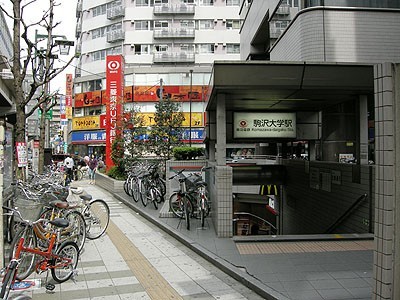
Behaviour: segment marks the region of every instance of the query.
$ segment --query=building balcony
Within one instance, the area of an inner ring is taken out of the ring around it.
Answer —
[[[282,5],[277,9],[276,14],[279,15],[289,15],[290,13],[290,7],[287,5]]]
[[[125,15],[125,10],[123,6],[115,6],[113,7],[108,9],[107,12],[107,19],[112,20],[118,18],[124,17]]]
[[[194,63],[195,61],[195,56],[194,52],[159,52],[153,54],[153,62],[156,63]]]
[[[167,29],[155,30],[154,31],[153,35],[154,39],[173,38],[191,38],[191,39],[195,38],[195,30],[190,28],[175,28],[171,29]]]
[[[160,5],[154,6],[153,11],[154,15],[161,15],[176,14],[180,14],[184,15],[185,14],[194,15],[195,13],[195,7],[194,5],[184,4],[179,4],[177,5]]]
[[[122,30],[117,30],[107,33],[107,41],[108,43],[112,43],[120,41],[123,41],[125,37],[124,31],[121,29]]]

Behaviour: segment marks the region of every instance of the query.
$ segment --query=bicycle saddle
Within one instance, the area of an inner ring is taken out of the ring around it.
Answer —
[[[53,220],[49,221],[49,223],[57,227],[64,228],[65,228],[69,226],[69,221],[66,219],[60,218],[56,218]]]

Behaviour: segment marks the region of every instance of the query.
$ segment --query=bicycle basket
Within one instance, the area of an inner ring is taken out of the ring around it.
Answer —
[[[43,204],[32,200],[20,197],[18,197],[13,200],[14,207],[17,207],[19,211],[20,211],[23,218],[29,220],[37,220],[40,213],[43,207]]]

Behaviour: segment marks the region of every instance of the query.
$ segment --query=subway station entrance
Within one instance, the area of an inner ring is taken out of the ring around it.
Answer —
[[[309,234],[333,232],[350,233],[372,233],[374,194],[374,69],[372,65],[360,64],[316,63],[280,63],[255,61],[241,62],[225,62],[215,62],[210,84],[207,108],[207,136],[206,145],[209,164],[213,166],[210,183],[210,188],[213,199],[217,199],[214,204],[214,222],[220,236],[263,234]],[[360,195],[368,195],[360,200]]]

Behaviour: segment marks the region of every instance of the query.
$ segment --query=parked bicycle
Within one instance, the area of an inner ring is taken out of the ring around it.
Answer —
[[[26,278],[34,270],[39,273],[51,270],[52,277],[56,282],[61,283],[66,281],[73,277],[76,272],[79,256],[79,250],[77,244],[71,241],[67,241],[63,243],[59,244],[61,230],[69,226],[68,220],[59,218],[53,220],[39,219],[35,221],[25,220],[18,210],[8,207],[3,206],[3,209],[9,211],[9,213],[19,217],[24,226],[25,233],[20,237],[18,242],[13,250],[13,256],[6,268],[4,272],[0,294],[0,299],[8,299],[9,294],[13,287],[18,275]],[[50,241],[47,248],[43,249],[37,247],[37,241],[34,234],[32,234],[34,225],[47,222],[52,225]],[[50,290],[55,288],[54,284],[47,282],[45,287]],[[36,257],[40,257],[40,259],[35,265]]]
[[[190,218],[196,217],[196,218],[200,219],[201,227],[204,228],[205,224],[205,218],[209,215],[211,208],[207,190],[207,185],[203,178],[203,173],[205,169],[209,169],[209,167],[202,167],[200,173],[192,173],[187,176],[183,174],[184,169],[178,172],[169,178],[171,179],[177,178],[179,182],[179,190],[173,192],[169,199],[170,208],[174,215],[180,218],[184,218],[188,229],[190,229]]]

